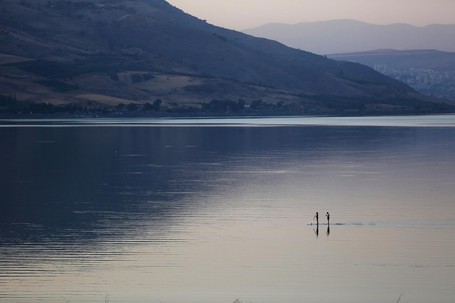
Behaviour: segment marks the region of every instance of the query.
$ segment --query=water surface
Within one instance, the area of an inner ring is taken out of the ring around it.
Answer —
[[[0,206],[0,302],[232,302],[237,298],[244,302],[396,302],[402,296],[399,302],[453,302],[455,271],[455,116],[428,116],[430,117],[210,119],[40,120],[2,120],[0,130],[0,180],[2,196]],[[332,225],[309,226],[315,211],[332,213]]]

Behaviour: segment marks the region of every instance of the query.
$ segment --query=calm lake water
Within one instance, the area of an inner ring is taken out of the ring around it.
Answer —
[[[453,303],[455,298],[455,116],[431,116],[427,117],[192,119],[58,120],[0,120],[0,303],[30,302],[231,303],[238,299],[245,303],[295,303],[299,302],[336,303],[432,302]],[[331,212],[331,225],[309,226],[316,210],[320,212],[323,223],[326,210]]]

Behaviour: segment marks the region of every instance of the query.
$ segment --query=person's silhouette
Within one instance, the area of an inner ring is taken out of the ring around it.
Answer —
[[[319,215],[317,211],[313,219],[313,220],[316,219],[316,224],[319,225]]]

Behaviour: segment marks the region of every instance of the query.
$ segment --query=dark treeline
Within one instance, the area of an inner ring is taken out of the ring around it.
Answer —
[[[0,114],[12,114],[16,115],[27,114],[49,114],[66,113],[70,114],[77,113],[88,112],[90,108],[84,108],[83,106],[75,104],[58,105],[54,105],[49,103],[37,103],[23,102],[17,101],[14,97],[10,97],[0,96]]]
[[[160,112],[162,100],[158,99],[151,103],[140,104],[140,105],[132,103],[128,104],[120,104],[114,107],[95,104],[82,105],[73,103],[61,105],[56,105],[44,102],[40,103],[24,102],[19,101],[14,97],[4,96],[0,96],[0,114],[24,115],[37,114],[51,115],[54,114],[82,115],[87,114],[108,114],[129,112],[131,113],[135,112],[142,113]]]
[[[258,114],[264,114],[268,115],[279,114],[298,114],[299,112],[294,108],[284,106],[282,101],[277,104],[266,103],[261,100],[255,100],[248,105],[244,100],[233,101],[229,100],[213,100],[207,103],[191,105],[183,105],[173,102],[169,103],[164,106],[162,99],[157,99],[153,102],[147,102],[143,104],[135,103],[131,103],[125,104],[121,103],[115,106],[107,106],[94,103],[88,103],[88,105],[73,104],[57,105],[49,103],[36,103],[19,101],[14,97],[0,96],[0,114],[19,115],[32,115],[36,114],[47,115],[52,115],[56,114],[63,115],[70,115],[74,116],[79,115],[150,115],[154,116],[165,115],[231,115]]]
[[[173,115],[190,116],[200,116],[251,115],[306,115],[317,114],[340,115],[365,115],[388,114],[411,114],[434,113],[449,113],[452,108],[443,104],[423,103],[418,107],[410,107],[407,100],[395,102],[402,107],[387,107],[387,105],[367,105],[358,100],[340,100],[336,102],[329,98],[324,102],[324,106],[305,106],[295,103],[286,104],[282,101],[275,103],[268,103],[260,99],[249,102],[240,99],[236,101],[228,100],[213,100],[207,103],[190,105],[183,105],[176,102],[164,102],[159,98],[152,102],[120,104],[113,106],[104,105],[93,102],[88,102],[83,105],[74,103],[61,105],[56,105],[49,103],[38,103],[19,101],[13,96],[0,96],[0,114],[5,115],[50,115],[73,116],[169,116]]]

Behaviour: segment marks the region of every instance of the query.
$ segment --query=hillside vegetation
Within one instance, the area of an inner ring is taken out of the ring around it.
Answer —
[[[453,105],[422,96],[408,86],[357,63],[340,62],[310,53],[287,47],[277,42],[248,35],[214,26],[187,14],[162,0],[94,0],[90,1],[68,0],[0,0],[0,111],[15,113],[34,111],[69,111],[73,112],[90,111],[103,113],[116,112],[204,113],[263,113],[278,114],[375,112],[444,112],[453,110]]]

